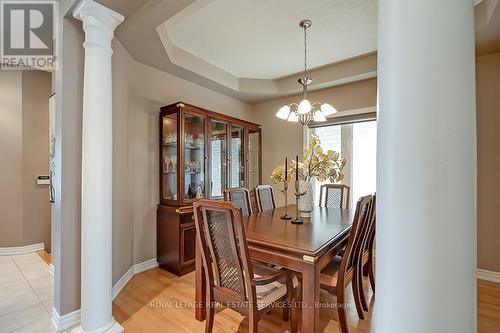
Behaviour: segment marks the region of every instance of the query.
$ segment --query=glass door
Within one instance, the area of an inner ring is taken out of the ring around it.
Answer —
[[[177,172],[178,154],[177,139],[178,117],[178,113],[171,113],[162,117],[162,166],[162,200],[177,200],[178,193],[177,192]]]
[[[228,186],[227,159],[228,159],[227,152],[227,138],[228,124],[225,122],[212,119],[210,122],[210,156],[209,160],[210,164],[210,197],[215,199],[223,197],[223,192]]]
[[[249,189],[253,189],[261,183],[260,174],[260,167],[261,151],[260,153],[261,145],[261,133],[260,129],[256,128],[249,128],[248,137],[248,185]]]
[[[187,200],[197,199],[205,197],[205,121],[204,117],[189,113],[185,113],[184,116],[184,172],[184,199]]]
[[[245,155],[243,142],[244,140],[244,127],[236,125],[231,125],[230,138],[230,188],[241,187],[245,187]]]

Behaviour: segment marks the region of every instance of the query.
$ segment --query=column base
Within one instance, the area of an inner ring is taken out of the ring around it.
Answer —
[[[112,320],[109,324],[108,324],[101,328],[89,331],[83,330],[80,326],[72,330],[71,333],[122,333],[124,332],[124,328],[118,323],[113,319]]]

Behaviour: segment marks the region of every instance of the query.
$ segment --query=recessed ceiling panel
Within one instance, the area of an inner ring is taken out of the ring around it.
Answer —
[[[377,0],[198,0],[190,10],[182,11],[165,23],[169,38],[172,44],[185,51],[240,78],[274,79],[296,73],[303,69],[303,31],[298,26],[298,22],[306,17],[314,22],[308,33],[308,48],[309,68],[313,68],[376,51],[377,11]]]

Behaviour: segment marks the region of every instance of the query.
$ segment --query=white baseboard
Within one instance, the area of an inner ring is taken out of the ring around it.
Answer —
[[[134,266],[132,266],[117,282],[113,287],[112,289],[112,293],[113,301],[121,291],[134,275]]]
[[[70,328],[79,324],[80,324],[81,318],[81,310],[79,309],[67,314],[60,316],[56,309],[52,307],[52,322],[58,332],[69,329]]]
[[[44,243],[37,243],[37,244],[15,247],[0,247],[0,256],[21,255],[39,251],[44,250]]]
[[[131,267],[117,282],[112,289],[113,301],[121,291],[134,275],[159,266],[156,258],[152,258],[152,259],[139,263]]]
[[[88,331],[84,331],[81,327],[81,326],[75,328],[70,332],[73,333],[122,333],[124,332],[124,328],[113,318],[111,322],[103,327],[96,330]]]
[[[134,275],[145,271],[148,270],[155,268],[159,266],[158,262],[156,258],[152,258],[152,259],[139,263],[133,266],[134,270]]]
[[[492,282],[496,283],[500,283],[500,272],[488,271],[489,270],[478,269],[477,272],[477,278],[483,280]]]
[[[154,258],[135,265],[130,268],[120,279],[113,287],[112,290],[113,300],[121,291],[134,275],[159,266],[156,258]],[[80,309],[65,315],[61,316],[54,307],[52,310],[52,321],[57,331],[62,331],[77,325],[80,324],[81,316]]]

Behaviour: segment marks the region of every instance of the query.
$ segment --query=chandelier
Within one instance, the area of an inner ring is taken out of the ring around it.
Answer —
[[[304,32],[304,71],[302,77],[298,79],[298,83],[302,85],[303,97],[302,101],[298,104],[294,103],[281,107],[276,114],[278,118],[292,122],[299,122],[303,125],[308,125],[311,121],[320,122],[327,121],[326,117],[337,112],[337,111],[334,107],[327,103],[311,102],[308,97],[308,87],[312,82],[312,78],[308,76],[307,61],[307,29],[311,27],[312,23],[309,19],[305,19],[299,22],[299,27],[303,28]]]

